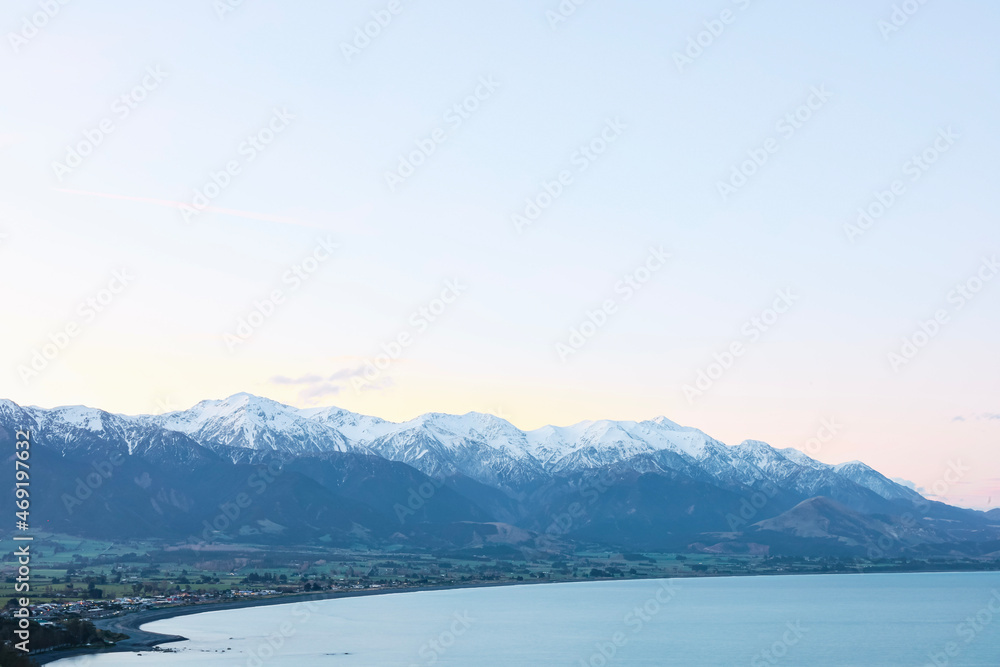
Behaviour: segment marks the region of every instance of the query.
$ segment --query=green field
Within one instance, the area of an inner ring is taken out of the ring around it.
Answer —
[[[32,603],[102,597],[167,595],[178,593],[221,594],[234,589],[259,591],[273,588],[285,593],[341,587],[462,585],[468,583],[518,581],[569,581],[592,578],[638,578],[840,572],[905,571],[936,569],[998,569],[998,562],[933,561],[898,559],[877,561],[693,554],[631,553],[584,551],[569,555],[507,553],[502,557],[480,555],[473,552],[454,554],[408,553],[398,549],[376,552],[314,547],[281,548],[246,545],[197,550],[148,541],[132,541],[120,544],[39,533],[32,544]],[[3,556],[0,600],[14,597],[16,563],[10,553]]]

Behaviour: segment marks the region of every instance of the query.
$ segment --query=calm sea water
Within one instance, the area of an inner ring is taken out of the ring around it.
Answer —
[[[1000,666],[1000,573],[838,575],[591,582],[396,594],[203,613],[150,623],[145,629],[189,637],[189,641],[166,645],[178,653],[115,654],[58,661],[59,667],[162,666],[194,665],[263,667],[341,666],[352,667],[586,665],[596,667],[620,665],[827,666],[933,665],[937,666]]]

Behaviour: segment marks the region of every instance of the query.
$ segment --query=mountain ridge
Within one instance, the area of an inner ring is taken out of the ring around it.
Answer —
[[[526,432],[499,416],[476,412],[462,414],[428,413],[398,423],[336,407],[298,408],[241,391],[224,399],[205,399],[190,408],[157,415],[123,415],[83,406],[63,406],[47,409],[31,406],[21,409],[44,421],[61,419],[64,425],[100,432],[108,421],[111,428],[125,429],[130,422],[181,432],[204,446],[279,451],[290,454],[317,454],[333,451],[375,454],[391,460],[405,462],[429,474],[448,474],[458,471],[480,481],[512,487],[550,473],[568,473],[617,464],[637,456],[654,454],[665,449],[675,453],[690,466],[706,468],[713,474],[727,474],[744,483],[788,476],[795,465],[823,474],[843,476],[887,499],[921,499],[917,492],[896,483],[861,462],[825,464],[792,447],[780,450],[760,440],[745,440],[737,445],[727,445],[694,427],[684,427],[663,416],[647,420],[586,420],[567,426],[546,425]]]
[[[243,393],[159,415],[122,415],[82,406],[22,407],[10,400],[0,400],[0,441],[11,441],[15,430],[29,428],[52,477],[38,481],[46,500],[38,506],[56,528],[82,534],[133,536],[135,530],[174,540],[265,541],[297,540],[364,546],[393,544],[446,549],[468,549],[486,534],[526,536],[521,547],[544,551],[590,546],[674,551],[761,552],[862,554],[876,543],[888,543],[896,553],[989,553],[1000,540],[1000,517],[932,502],[858,461],[826,465],[793,448],[779,449],[756,439],[729,446],[698,429],[682,426],[664,417],[641,421],[592,420],[525,431],[495,415],[430,413],[398,423],[333,407],[299,408]],[[230,521],[233,498],[250,491],[251,504]],[[274,484],[260,484],[264,470],[282,474]],[[83,502],[89,502],[85,515],[75,510]]]

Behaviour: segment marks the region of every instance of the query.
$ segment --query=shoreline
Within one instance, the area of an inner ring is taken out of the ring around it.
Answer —
[[[242,600],[219,603],[206,603],[153,609],[127,613],[121,616],[92,620],[97,628],[128,635],[129,639],[121,640],[112,647],[94,649],[81,647],[42,653],[29,657],[39,665],[48,664],[61,660],[86,655],[99,655],[112,653],[149,651],[162,644],[188,640],[185,636],[169,635],[142,630],[140,626],[156,621],[188,615],[216,611],[228,611],[245,608],[387,594],[525,585],[536,585],[558,583],[568,583],[563,581],[503,581],[466,584],[453,584],[436,586],[367,589],[298,594],[267,598]]]
[[[163,644],[189,640],[184,636],[168,635],[142,630],[141,626],[159,620],[214,611],[228,611],[245,608],[377,595],[513,586],[531,586],[548,584],[591,583],[601,581],[620,581],[618,578],[603,579],[483,582],[467,584],[452,584],[435,586],[368,589],[296,594],[269,598],[240,600],[231,602],[194,604],[175,607],[167,607],[127,613],[121,616],[93,620],[94,625],[100,629],[128,635],[128,639],[121,640],[112,647],[93,649],[81,647],[43,653],[29,657],[40,665],[53,663],[60,660],[87,655],[150,651]],[[931,571],[866,573],[866,572],[726,574],[713,574],[693,576],[637,578],[628,581],[655,581],[665,579],[689,579],[785,576],[805,576],[923,574],[956,574],[998,572],[994,570],[941,570]]]

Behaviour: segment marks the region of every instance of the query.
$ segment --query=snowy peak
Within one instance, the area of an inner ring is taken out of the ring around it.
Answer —
[[[72,439],[73,434],[81,432],[107,438],[123,437],[141,423],[138,418],[113,414],[102,410],[81,406],[64,406],[51,409],[44,409],[33,406],[25,409],[24,413],[31,416],[39,429],[43,429],[52,434],[58,434],[62,437]]]
[[[802,451],[792,448],[784,448],[779,450],[783,456],[799,465],[809,467],[818,470],[828,470],[830,466],[812,458]]]
[[[256,450],[273,450],[288,453],[317,453],[327,451],[347,451],[351,446],[337,430],[299,414],[297,409],[272,400],[245,393],[239,393],[222,400],[205,400],[187,410],[169,413],[149,419],[163,429],[184,433],[211,449],[226,447]]]
[[[258,397],[245,393],[239,393],[222,400],[204,400],[187,410],[168,413],[160,417],[160,422],[173,430],[182,431],[192,429],[214,420],[224,420],[262,424],[270,424],[280,428],[292,424],[290,416],[295,409],[269,399]]]
[[[113,422],[115,417],[101,410],[79,406],[63,406],[49,410],[33,407],[27,409],[41,427],[49,428],[74,429],[79,429],[96,432],[105,431],[105,422]]]
[[[731,448],[731,452],[734,456],[758,466],[771,467],[789,462],[787,458],[783,456],[780,452],[766,443],[756,440],[746,440]]]
[[[842,477],[850,480],[873,491],[887,500],[919,500],[923,497],[911,488],[895,483],[867,465],[859,461],[853,461],[833,466],[832,470]]]
[[[327,407],[325,408],[310,408],[297,410],[297,414],[302,417],[326,426],[339,432],[348,440],[365,442],[373,440],[390,431],[398,425],[382,419],[358,414],[335,407]]]
[[[548,460],[558,463],[565,460],[578,460],[587,452],[599,459],[609,458],[621,460],[635,456],[666,450],[697,459],[704,457],[721,444],[697,429],[681,426],[663,417],[641,422],[604,420],[596,421],[586,421],[567,427],[546,426],[527,433],[527,440]]]
[[[695,428],[682,426],[664,417],[643,421],[595,420],[523,431],[496,415],[473,412],[462,415],[430,413],[399,423],[331,407],[301,409],[247,393],[239,393],[220,400],[205,400],[188,409],[160,415],[124,416],[80,406],[53,408],[21,408],[11,401],[0,401],[0,418],[5,423],[33,423],[49,432],[51,441],[64,450],[105,439],[131,448],[153,432],[176,432],[223,457],[239,458],[241,449],[290,457],[331,452],[359,452],[405,463],[431,475],[460,473],[482,483],[514,489],[530,481],[606,468],[639,472],[668,470],[724,484],[756,487],[766,482],[801,494],[848,498],[861,494],[888,500],[921,498],[915,491],[895,483],[859,461],[830,467],[795,449],[777,450],[761,440],[747,440],[731,448]],[[169,438],[154,438],[159,442],[173,441]]]
[[[663,416],[659,416],[650,421],[660,427],[671,430],[681,430],[685,428]]]

